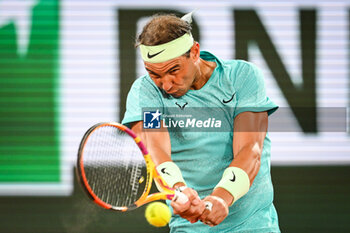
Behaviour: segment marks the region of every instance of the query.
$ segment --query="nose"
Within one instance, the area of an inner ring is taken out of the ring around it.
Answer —
[[[171,90],[173,86],[173,81],[171,77],[167,76],[165,76],[162,83],[162,89],[167,92]]]

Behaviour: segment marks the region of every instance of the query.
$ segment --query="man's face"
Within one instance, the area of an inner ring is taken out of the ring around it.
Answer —
[[[165,62],[159,63],[153,63],[145,62],[145,67],[149,74],[151,78],[158,87],[163,90],[167,93],[175,97],[180,97],[186,94],[189,89],[191,89],[195,80],[196,71],[194,61],[192,53],[190,57],[182,56],[173,59]]]

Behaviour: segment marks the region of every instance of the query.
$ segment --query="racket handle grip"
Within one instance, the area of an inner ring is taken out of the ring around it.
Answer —
[[[179,191],[176,190],[175,193],[173,200],[174,201],[175,201],[181,204],[185,204],[188,200],[189,201],[188,197],[183,193]]]

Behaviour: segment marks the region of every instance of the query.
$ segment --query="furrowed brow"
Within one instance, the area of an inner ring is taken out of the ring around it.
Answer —
[[[158,74],[147,68],[145,68],[148,72],[154,75],[159,76]]]
[[[178,65],[175,65],[166,71],[166,73],[167,73],[176,68],[180,68],[181,67],[177,64]]]

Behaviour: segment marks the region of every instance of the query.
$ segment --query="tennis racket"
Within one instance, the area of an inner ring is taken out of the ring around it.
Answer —
[[[185,203],[189,200],[186,195],[168,186],[157,171],[149,153],[144,145],[132,130],[121,124],[112,122],[113,123],[99,123],[91,127],[85,134],[80,144],[77,162],[77,176],[84,189],[90,198],[96,203],[104,208],[119,211],[129,211],[155,200],[175,200],[181,203]],[[157,182],[157,187],[161,192],[150,194],[153,179]]]

